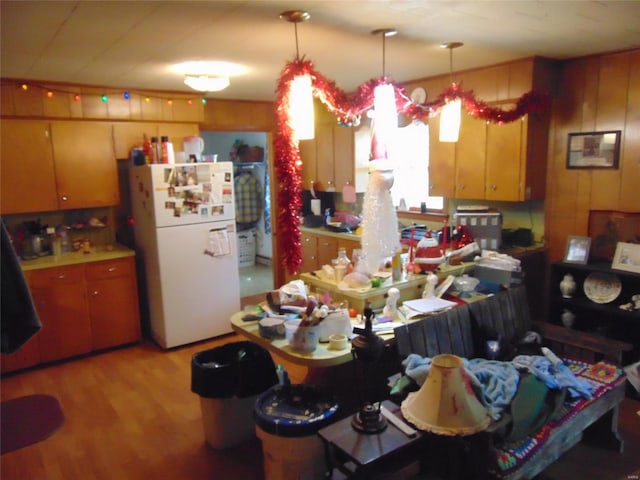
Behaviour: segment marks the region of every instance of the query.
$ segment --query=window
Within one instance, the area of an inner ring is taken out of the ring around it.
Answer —
[[[394,183],[391,192],[394,205],[398,206],[403,198],[408,207],[419,207],[423,201],[428,209],[442,210],[444,206],[444,197],[429,197],[429,174],[428,170],[429,162],[429,134],[428,125],[416,120],[407,126],[398,129],[394,149],[394,156],[397,160],[394,172]]]

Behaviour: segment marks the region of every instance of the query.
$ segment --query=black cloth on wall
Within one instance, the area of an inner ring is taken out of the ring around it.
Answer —
[[[10,241],[9,235],[2,219],[0,219],[1,229],[0,260],[0,284],[1,300],[0,321],[1,326],[0,349],[2,353],[14,353],[21,347],[34,335],[40,330],[41,324],[33,303],[32,298],[16,254]]]

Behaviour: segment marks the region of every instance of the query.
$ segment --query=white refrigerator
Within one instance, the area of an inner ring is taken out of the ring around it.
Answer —
[[[232,162],[213,163],[157,164],[130,167],[130,186],[136,248],[144,265],[144,283],[147,295],[150,332],[155,342],[166,349],[210,338],[231,332],[230,315],[240,310],[240,296]]]

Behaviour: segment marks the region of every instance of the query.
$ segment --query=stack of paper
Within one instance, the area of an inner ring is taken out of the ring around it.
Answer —
[[[455,302],[435,297],[428,298],[404,301],[403,305],[407,310],[406,314],[408,318],[415,317],[415,316],[438,312],[458,305]]]

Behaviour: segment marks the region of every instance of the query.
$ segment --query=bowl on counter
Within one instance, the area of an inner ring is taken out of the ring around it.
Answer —
[[[455,287],[460,293],[460,297],[469,297],[471,292],[473,292],[477,286],[479,284],[480,280],[467,274],[463,274],[463,275],[456,277],[453,282]]]

